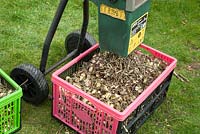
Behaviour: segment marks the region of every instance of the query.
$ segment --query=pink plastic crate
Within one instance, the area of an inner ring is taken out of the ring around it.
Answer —
[[[122,112],[120,112],[90,95],[81,90],[67,82],[62,78],[67,74],[75,70],[71,70],[72,66],[78,65],[84,57],[98,49],[98,43],[92,47],[55,72],[54,72],[52,76],[53,88],[53,116],[80,133],[89,134],[110,134],[121,133],[126,132],[133,133],[136,128],[137,124],[141,124],[138,126],[141,126],[146,119],[148,114],[144,115],[148,112],[150,113],[158,107],[165,97],[167,92],[173,71],[176,65],[176,59],[172,57],[150,47],[144,44],[140,45],[141,49],[146,51],[157,57],[162,59],[168,63],[168,65],[164,71],[148,87]],[[83,102],[83,98],[88,100],[91,104],[89,105]],[[146,106],[146,111],[141,111],[145,108]],[[77,66],[72,69],[77,69]],[[130,118],[132,118],[133,122]],[[135,120],[135,124],[133,123]]]

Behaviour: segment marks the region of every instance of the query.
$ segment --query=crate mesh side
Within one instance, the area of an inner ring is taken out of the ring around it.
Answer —
[[[21,100],[18,99],[8,104],[1,107],[0,108],[0,133],[9,133],[14,131],[19,128],[18,123],[19,123],[18,110],[18,106],[16,106],[20,103],[17,103]]]
[[[55,89],[58,95],[58,98],[53,98],[57,100],[53,102],[57,102],[57,104],[54,103],[53,107],[55,108],[57,113],[54,113],[58,116],[55,116],[66,124],[70,126],[72,126],[78,129],[80,133],[91,134],[113,134],[111,133],[115,131],[116,127],[113,127],[114,124],[116,124],[116,120],[112,117],[109,115],[105,113],[86,99],[76,94],[74,94],[65,89],[60,86],[54,86],[59,88],[58,89],[58,90]]]
[[[118,129],[117,133],[121,134],[125,134],[128,133],[132,134],[136,133],[136,132],[141,126],[150,116],[155,110],[164,100],[166,97],[166,95],[173,72],[171,72],[167,78],[161,83],[147,99],[135,110],[122,122],[119,123]]]
[[[161,52],[156,52],[156,51],[149,49],[151,48],[146,48],[144,49],[139,47],[137,48],[139,51],[139,53],[148,54],[146,55],[151,55],[162,60],[166,62],[168,66],[173,62],[174,62],[174,59],[171,58],[167,56],[160,53]],[[138,53],[138,51],[135,52]]]
[[[13,128],[15,127],[14,119],[15,119],[14,104],[12,101],[11,103],[2,107],[1,106],[0,113],[0,123],[1,121],[0,127],[2,132],[7,132]]]
[[[18,98],[13,101],[11,101],[7,104],[1,106],[0,109],[0,134],[5,133],[11,133],[18,129],[20,126],[19,127],[20,122],[19,118],[20,112],[19,114],[20,109],[19,111],[20,99],[22,98]],[[1,76],[0,77],[0,84],[2,84],[6,87],[10,89],[11,89],[15,90],[13,86],[9,83]],[[4,102],[5,101],[1,102],[4,103]],[[8,100],[10,99],[9,97]]]
[[[73,94],[66,89],[58,85],[57,85],[53,87],[58,89],[59,90],[55,89],[53,90],[58,93],[56,93],[58,98],[54,98],[54,102],[58,104],[53,105],[56,113],[55,113],[61,121],[62,120],[65,124],[71,125],[74,127],[79,129],[81,133],[92,134],[113,134],[111,133],[115,131],[116,127],[113,127],[113,124],[117,124],[113,117],[112,117],[96,107],[90,102],[86,99],[78,95],[74,94]],[[82,65],[83,61],[81,59],[80,61],[73,65],[58,76],[62,78],[63,79],[67,78],[66,77],[66,76],[70,76],[79,69]],[[95,53],[100,52],[98,48],[95,52]]]
[[[114,134],[112,133],[116,131],[114,127],[114,124],[116,121],[113,117],[106,113],[104,113],[103,124],[103,129],[102,134]]]

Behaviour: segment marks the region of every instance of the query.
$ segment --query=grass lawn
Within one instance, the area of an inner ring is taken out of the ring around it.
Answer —
[[[200,59],[200,0],[152,0],[151,10],[150,10],[147,30],[144,42],[149,45],[172,56],[177,58],[178,62],[176,72],[188,78],[190,82],[183,82],[178,79],[173,77],[167,98],[146,123],[142,126],[138,132],[140,134],[200,134]],[[59,1],[47,0],[14,0],[10,1],[6,0],[0,0],[0,66],[4,71],[8,73],[16,66],[22,63],[30,63],[36,66],[39,66],[42,49],[44,40]],[[58,121],[51,117],[51,100],[46,100],[44,103],[37,107],[22,101],[22,128],[17,134],[55,134],[63,127]],[[67,9],[64,14],[52,44],[49,55],[48,67],[66,55],[66,52],[64,48],[64,41],[67,34],[75,29],[79,29],[81,25],[82,5],[80,0],[70,0]],[[90,11],[90,22],[88,31],[98,39],[98,34],[97,11],[95,5],[91,4]],[[49,74],[47,78],[50,86],[51,84]],[[69,128],[65,127],[65,129],[69,129],[72,134],[73,132]]]

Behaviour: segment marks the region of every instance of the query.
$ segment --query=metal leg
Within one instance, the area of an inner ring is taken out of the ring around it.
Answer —
[[[45,71],[46,69],[47,60],[50,46],[51,43],[54,35],[56,31],[57,27],[59,23],[65,8],[67,4],[68,0],[61,0],[61,1],[58,8],[55,16],[52,23],[47,35],[46,40],[45,40],[43,49],[41,61],[40,66],[40,71],[45,75],[50,72],[58,66],[77,53],[77,52],[80,53],[83,48],[83,44],[84,44],[85,37],[87,30],[89,19],[89,0],[84,0],[83,3],[83,21],[81,31],[81,36],[78,43],[77,49],[76,49],[58,62],[47,70],[48,71]]]
[[[69,0],[61,0],[59,6],[55,15],[52,23],[47,35],[44,43],[42,55],[40,65],[40,70],[43,74],[45,71],[46,65],[49,51],[50,45],[51,43],[57,28],[63,13],[68,1]]]
[[[80,53],[82,49],[83,51],[83,46],[85,38],[85,37],[87,30],[89,19],[89,0],[84,0],[83,5],[83,20],[81,32],[81,36],[79,40],[77,48]]]
[[[46,75],[52,71],[54,69],[63,63],[67,60],[73,57],[78,51],[78,49],[76,49],[74,50],[65,57],[58,62],[56,63],[45,71],[44,74],[45,75]]]

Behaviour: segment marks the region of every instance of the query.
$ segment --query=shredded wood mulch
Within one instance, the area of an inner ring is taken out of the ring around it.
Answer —
[[[118,111],[122,111],[136,99],[157,77],[166,69],[167,63],[162,60],[150,55],[144,54],[138,54],[134,53],[124,58],[108,52],[99,53],[94,55],[92,59],[88,62],[84,62],[82,66],[79,70],[74,73],[70,76],[65,77],[67,81],[80,89],[93,96],[105,103],[118,110]],[[88,104],[89,104],[88,100],[84,99],[81,100]]]
[[[0,84],[0,99],[3,98],[3,97],[8,95],[12,93],[13,91],[14,90],[10,89],[6,86],[1,83]]]

